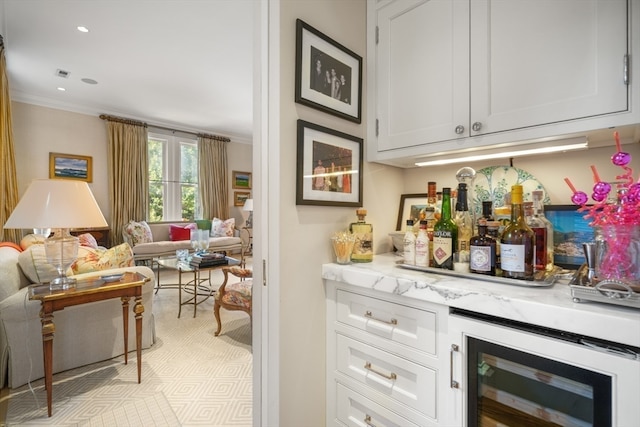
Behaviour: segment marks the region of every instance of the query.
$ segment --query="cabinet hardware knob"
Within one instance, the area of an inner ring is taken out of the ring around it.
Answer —
[[[364,422],[367,426],[372,427],[377,427],[373,424],[372,423],[372,417],[370,415],[366,414],[365,415]]]
[[[454,352],[458,352],[459,350],[459,346],[455,344],[452,344],[450,350],[450,387],[458,389],[459,387],[459,383],[453,379],[453,356]]]
[[[393,318],[392,317],[389,321],[380,319],[374,317],[371,311],[366,311],[365,313],[365,317],[375,320],[379,322],[393,325],[397,325],[397,319]]]
[[[377,370],[373,368],[371,362],[366,361],[364,367],[365,369],[382,377],[390,380],[394,380],[398,379],[396,374],[392,372],[388,375]]]
[[[461,125],[457,125],[455,129],[455,133],[459,135],[464,133],[465,127]]]
[[[474,122],[472,126],[472,130],[477,132],[481,130],[482,128],[482,123],[480,122]]]

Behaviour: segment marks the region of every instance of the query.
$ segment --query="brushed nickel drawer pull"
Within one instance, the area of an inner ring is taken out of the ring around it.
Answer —
[[[458,382],[453,379],[453,362],[454,352],[458,352],[459,350],[459,346],[455,344],[452,344],[450,348],[450,388],[454,388],[458,389],[460,385],[459,384]]]
[[[365,316],[366,317],[379,322],[393,325],[397,325],[397,319],[393,318],[392,318],[388,321],[380,319],[374,317],[371,311],[366,311]]]
[[[366,414],[364,419],[364,423],[368,426],[371,427],[377,427],[373,424],[372,423],[372,419],[370,415]]]
[[[395,380],[397,379],[397,375],[393,372],[388,375],[381,372],[373,368],[372,367],[371,362],[365,362],[364,368],[384,378],[391,380]]]

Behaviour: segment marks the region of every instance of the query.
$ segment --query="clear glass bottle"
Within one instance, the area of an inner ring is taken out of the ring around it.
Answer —
[[[541,219],[534,216],[533,202],[524,202],[523,205],[525,216],[525,220],[528,226],[533,230],[535,239],[534,242],[535,247],[534,266],[535,270],[538,271],[546,270],[547,260],[547,231],[546,224]]]
[[[495,276],[502,276],[501,263],[501,252],[500,243],[501,245],[500,236],[500,222],[493,220],[495,221],[487,221],[487,235],[493,238],[496,244],[495,261]]]
[[[535,250],[534,233],[526,223],[524,213],[523,204],[523,189],[522,185],[513,185],[511,193],[511,220],[504,230],[501,237],[501,265],[503,277],[526,280],[533,280],[534,276],[534,262]]]
[[[455,212],[455,221],[458,228],[458,239],[457,250],[460,252],[469,252],[469,242],[473,234],[473,220],[469,211],[467,193],[467,184],[463,183],[458,183],[458,195]]]
[[[451,188],[444,187],[442,193],[443,197],[442,202],[442,214],[440,219],[435,223],[434,228],[433,247],[434,267],[453,270],[453,254],[457,251],[458,231],[457,226],[451,215]]]
[[[533,215],[544,222],[547,230],[546,235],[546,271],[552,271],[554,266],[554,230],[553,225],[550,220],[547,219],[544,212],[544,194],[542,190],[532,190],[533,208]]]
[[[373,228],[371,224],[365,222],[365,217],[367,213],[367,209],[357,209],[356,214],[358,217],[358,221],[350,224],[349,231],[354,234],[356,239],[351,257],[351,261],[355,263],[372,262],[373,258]]]
[[[496,243],[494,239],[486,233],[488,232],[486,221],[481,220],[478,225],[478,234],[470,239],[470,263],[469,267],[471,272],[481,274],[494,276],[496,272],[495,264],[496,256]]]
[[[406,220],[406,230],[403,241],[403,249],[404,263],[407,264],[414,265],[416,257],[415,258],[416,250],[416,236],[413,231],[414,223],[412,219]]]
[[[429,239],[427,233],[427,222],[428,221],[424,220],[420,222],[420,226],[418,234],[416,238],[415,245],[415,265],[420,266],[427,267],[429,264]]]

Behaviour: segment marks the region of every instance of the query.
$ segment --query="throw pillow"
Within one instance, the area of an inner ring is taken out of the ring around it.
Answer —
[[[38,244],[44,244],[45,237],[41,235],[31,234],[27,234],[29,235],[24,236],[20,243],[21,248],[24,250],[28,249],[31,245]]]
[[[198,229],[205,230],[211,230],[212,226],[212,221],[210,220],[195,220],[195,222],[197,226]]]
[[[213,237],[233,237],[235,228],[235,218],[230,218],[224,221],[215,217],[212,222],[211,235]]]
[[[33,244],[18,255],[18,262],[25,276],[29,279],[31,283],[44,283],[49,282],[54,278],[58,276],[57,270],[53,265],[48,263],[45,251],[44,244]],[[67,275],[71,274],[71,270],[67,270]]]
[[[94,248],[94,249],[98,248],[98,244],[95,238],[92,234],[88,233],[85,233],[78,236],[80,246],[85,247]]]
[[[150,243],[154,240],[149,225],[144,221],[139,222],[131,221],[126,225],[124,230],[129,239],[130,243],[134,246],[141,243]]]
[[[0,242],[0,247],[10,247],[17,250],[18,252],[22,252],[23,250],[20,246],[15,243],[11,242]]]
[[[174,224],[170,224],[169,236],[171,241],[175,241],[190,240],[190,236],[191,230],[196,229],[196,224],[191,223],[184,226]]]
[[[72,274],[80,274],[117,268],[130,267],[134,266],[133,252],[129,244],[124,243],[108,249],[98,248],[80,247],[78,257],[71,267]]]

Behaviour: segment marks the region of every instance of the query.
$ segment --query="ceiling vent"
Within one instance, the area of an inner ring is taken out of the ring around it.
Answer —
[[[69,77],[70,73],[71,72],[60,69],[57,69],[56,72],[56,74],[58,77],[67,78]]]

